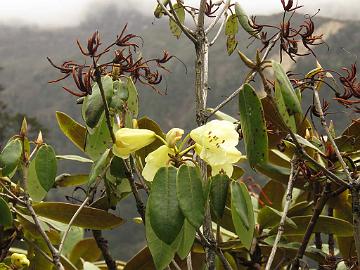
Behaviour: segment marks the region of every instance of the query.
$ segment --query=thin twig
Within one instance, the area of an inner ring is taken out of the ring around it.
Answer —
[[[1,196],[5,195],[10,197],[9,198],[14,200],[18,203],[22,205],[26,205],[26,203],[22,200],[17,197],[19,196],[17,196],[12,192],[0,181],[0,186],[1,184],[2,188],[10,195],[4,194]]]
[[[206,117],[209,118],[213,115],[224,106],[236,97],[239,93],[245,84],[252,80],[256,74],[257,72],[258,71],[253,71],[245,80],[245,82],[236,90],[228,97],[224,100],[218,105],[214,108],[212,112]],[[265,61],[271,50],[274,46],[279,38],[280,38],[280,34],[278,34],[272,39],[267,48],[261,60],[261,61]]]
[[[189,39],[194,43],[196,43],[196,39],[192,30],[188,28],[183,24],[180,21],[175,11],[172,9],[173,14],[171,14],[161,1],[162,0],[157,0],[158,3],[169,18],[170,19],[174,21],[180,28]],[[169,3],[171,4],[170,1]]]
[[[357,252],[357,258],[358,266],[360,266],[360,210],[359,206],[360,200],[359,187],[359,183],[353,179],[341,154],[330,131],[325,119],[320,100],[318,91],[314,89],[313,94],[314,92],[314,99],[315,107],[320,117],[320,121],[322,126],[326,133],[328,138],[343,169],[345,173],[346,177],[348,181],[351,185],[352,203],[353,225],[354,236],[356,252]]]
[[[172,266],[173,264],[176,269],[177,270],[182,270],[180,266],[178,265],[174,259],[172,261],[171,260]]]
[[[81,211],[85,206],[88,201],[89,201],[90,197],[86,197],[86,198],[83,202],[79,207],[75,213],[72,217],[64,233],[58,249],[59,254],[61,254],[66,238],[71,229],[72,225],[77,217],[80,213]]]
[[[41,255],[51,263],[53,263],[53,261],[51,257],[43,250],[37,245],[33,242],[35,241],[31,241],[26,238],[23,238],[25,241],[26,242],[30,245],[34,247]]]
[[[191,251],[190,251],[187,257],[187,270],[193,270],[192,264]]]
[[[278,245],[279,242],[283,233],[288,211],[291,203],[292,201],[292,196],[293,186],[297,176],[299,172],[298,162],[298,158],[295,154],[293,158],[291,161],[291,169],[288,183],[286,193],[286,199],[283,211],[279,225],[278,230],[272,249],[266,265],[265,270],[270,270],[271,268],[272,263],[274,259]]]
[[[29,162],[28,157],[25,151],[25,147],[24,145],[25,139],[23,136],[22,141],[23,146],[22,161],[22,170],[23,176],[21,180],[21,187],[23,188],[24,192],[23,200],[25,204],[27,209],[30,213],[35,224],[37,230],[40,234],[44,240],[50,251],[52,255],[52,262],[57,270],[64,270],[64,268],[61,262],[60,261],[60,255],[53,245],[52,244],[48,236],[45,232],[41,225],[37,216],[32,206],[32,205],[28,192],[28,180],[29,166]]]
[[[354,180],[352,178],[345,162],[341,155],[341,154],[332,136],[328,126],[326,122],[322,107],[320,100],[318,91],[314,89],[313,94],[314,92],[314,99],[315,107],[318,113],[319,113],[320,119],[321,124],[326,133],[327,137],[331,144],[340,163],[346,175],[347,179],[349,183],[353,183]]]
[[[233,270],[233,269],[225,257],[221,249],[218,249],[217,252],[217,254],[220,259],[225,270]]]
[[[225,4],[224,4],[222,9],[213,20],[206,30],[205,31],[206,34],[208,34],[215,26],[221,17],[226,11],[229,7],[230,3],[231,0],[227,0]]]
[[[213,39],[209,44],[209,46],[210,46],[214,45],[219,36],[220,36],[221,32],[225,25],[226,21],[228,17],[228,15],[225,11],[224,16],[224,18],[218,30],[218,31]]]

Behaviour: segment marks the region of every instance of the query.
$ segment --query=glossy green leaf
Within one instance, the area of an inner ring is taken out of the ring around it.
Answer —
[[[150,220],[152,228],[158,237],[167,244],[169,245],[174,242],[183,225],[184,217],[180,208],[176,192],[176,181],[177,169],[173,167],[161,167],[155,175],[152,185],[151,192],[149,197],[147,206],[149,209]]]
[[[100,117],[99,123],[92,131],[92,133],[87,133],[86,137],[86,141],[85,152],[92,160],[96,160],[100,158],[104,151],[111,146],[112,142],[111,136],[106,123],[106,119],[104,114]]]
[[[194,167],[183,165],[178,169],[176,181],[176,189],[178,201],[183,214],[187,219],[195,228],[199,228],[203,222],[204,216],[205,201],[203,191],[201,176],[200,172],[198,167]]]
[[[290,116],[287,110],[286,104],[285,103],[280,85],[278,80],[275,80],[275,99],[276,105],[280,115],[281,115],[282,119],[287,126],[292,132],[296,133],[296,126],[295,117],[292,115]]]
[[[35,161],[35,166],[36,174],[40,184],[44,189],[44,190],[48,191],[52,188],[54,184],[57,171],[57,164],[56,155],[54,150],[50,145],[44,144],[39,149],[36,154]]]
[[[265,122],[264,115],[261,103],[255,91],[249,84],[245,84],[241,90],[239,94],[239,103],[240,119],[241,127],[244,138],[245,145],[247,158],[250,164],[253,168],[258,164],[267,162],[268,158],[268,140],[266,126]]]
[[[32,247],[33,253],[34,251],[34,256],[30,257],[29,257],[31,269],[51,270],[53,269],[53,264],[46,259],[37,249]],[[42,238],[38,238],[33,240],[33,244],[34,244],[42,250],[49,256],[51,256],[51,254],[45,242]]]
[[[35,160],[32,160],[30,163],[28,173],[28,190],[27,190],[32,200],[37,202],[42,201],[45,197],[47,193],[47,191],[43,188],[38,179],[35,167]]]
[[[93,161],[89,159],[76,155],[57,155],[56,158],[60,160],[67,160],[76,161],[84,163],[93,163]]]
[[[286,185],[288,181],[290,172],[290,169],[285,167],[275,165],[271,163],[267,162],[267,163],[258,164],[256,167],[256,170],[261,173],[270,178],[278,182]],[[295,185],[297,184],[296,182]]]
[[[72,263],[77,266],[81,266],[81,259],[85,260],[83,261],[93,262],[97,261],[100,257],[101,255],[101,251],[98,247],[95,239],[93,238],[86,238],[77,242],[74,246],[70,253],[69,258]]]
[[[324,216],[320,216],[316,223],[313,233],[318,232],[326,234],[333,234],[338,236],[345,237],[353,236],[353,228],[351,223],[347,221],[333,217]],[[296,216],[291,218],[292,220],[298,226],[295,228],[285,224],[284,228],[284,236],[294,236],[298,235],[300,236],[304,234],[309,223],[311,218],[311,214],[307,216]],[[278,228],[275,228],[270,231],[270,234],[275,234]]]
[[[92,88],[92,94],[85,97],[83,102],[82,109],[82,114],[87,126],[91,128],[96,127],[100,119],[100,118],[104,111],[104,106],[99,87],[97,83],[95,83]],[[105,97],[108,103],[110,102],[114,91],[113,88],[113,82],[111,76],[103,76],[101,79]]]
[[[245,31],[251,35],[257,37],[258,35],[250,25],[249,22],[249,18],[246,13],[237,1],[235,4],[235,13],[240,24]]]
[[[211,182],[210,191],[210,203],[212,210],[215,215],[216,219],[221,219],[224,213],[227,197],[229,186],[231,179],[225,174],[219,174],[217,175],[212,177],[210,181]]]
[[[77,122],[65,113],[57,111],[56,114],[57,121],[60,128],[64,135],[74,143],[74,145],[78,147],[81,151],[84,151],[85,145],[86,132],[86,128],[82,125]]]
[[[183,227],[181,232],[181,240],[178,248],[177,253],[182,260],[184,260],[190,252],[194,242],[196,234],[196,230],[194,226],[192,225],[185,219]]]
[[[5,227],[6,228],[11,227],[12,225],[13,220],[11,212],[9,207],[7,203],[4,199],[0,197],[0,225]]]
[[[88,184],[89,186],[93,184],[96,180],[99,175],[104,172],[104,171],[111,160],[111,159],[113,156],[110,151],[110,149],[107,149],[102,155],[93,165],[90,172],[89,176],[89,180]]]
[[[238,45],[238,41],[236,39],[235,35],[230,35],[226,37],[228,38],[227,39],[226,46],[228,55],[231,55],[233,53],[237,46]]]
[[[1,167],[0,175],[4,176],[8,176],[9,175],[15,170],[19,163],[22,153],[22,144],[20,140],[18,139],[13,139],[8,142],[3,149],[0,155],[0,169]]]
[[[156,18],[160,18],[164,13],[163,8],[162,9],[161,5],[157,4],[157,5],[154,11],[154,15]],[[171,0],[161,0],[161,1],[165,7],[167,6],[170,1]]]
[[[252,243],[255,227],[255,222],[253,208],[250,195],[245,184],[244,183],[232,182],[231,185],[231,210],[232,218],[235,228],[235,230],[240,240],[244,245],[246,249],[250,249]]]
[[[271,228],[279,224],[280,221],[282,216],[282,212],[268,206],[266,206],[260,210],[257,216],[257,222],[260,226],[261,229],[270,228]],[[290,226],[296,228],[297,226],[290,218],[286,217],[285,223]]]
[[[150,222],[150,215],[148,207],[146,209],[145,227],[147,243],[153,259],[153,261],[156,267],[156,269],[165,269],[170,263],[173,258],[174,258],[175,252],[174,248],[170,245],[167,244],[157,237]]]
[[[180,22],[183,24],[185,20],[185,10],[183,5],[179,2],[178,2],[173,5],[174,10],[178,17]],[[171,19],[169,19],[169,25],[171,33],[178,39],[180,38],[182,31],[180,27],[178,26],[176,22]]]
[[[132,119],[133,118],[137,118],[139,111],[139,107],[138,92],[133,80],[129,77],[125,79],[128,81],[126,83],[129,95],[127,100],[126,102],[127,108],[131,114]]]
[[[84,207],[80,212],[72,225],[84,228],[99,230],[115,228],[123,223],[123,219],[108,212],[90,207]],[[61,222],[65,223],[69,223],[69,222],[79,207],[79,205],[72,204],[68,203],[52,202],[42,202],[33,205],[35,212],[40,216],[55,220]]]
[[[90,177],[86,174],[73,175],[64,173],[56,177],[55,182],[55,186],[60,187],[66,187],[77,186],[82,185],[88,182],[89,178]]]
[[[280,63],[273,61],[272,64],[276,80],[281,91],[284,101],[286,107],[289,115],[293,115],[296,113],[301,113],[302,111],[300,102],[287,75]]]
[[[238,31],[238,20],[236,14],[233,14],[229,16],[226,22],[225,29],[225,35],[229,36],[230,35],[236,35]]]

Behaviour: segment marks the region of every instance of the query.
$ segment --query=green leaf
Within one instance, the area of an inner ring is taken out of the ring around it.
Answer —
[[[89,176],[85,174],[74,175],[66,174],[65,173],[56,177],[55,182],[55,186],[58,187],[65,187],[78,186],[84,184],[88,182]]]
[[[86,141],[85,152],[92,160],[96,160],[99,159],[104,152],[112,143],[112,141],[110,133],[106,122],[106,118],[104,114],[100,117],[99,123],[92,131],[92,133],[87,133],[86,137]]]
[[[313,233],[319,232],[325,234],[333,234],[337,236],[346,237],[353,236],[353,228],[351,223],[347,221],[333,217],[323,216],[319,216],[314,229]],[[304,234],[309,223],[311,218],[311,214],[306,216],[296,216],[291,218],[292,220],[298,226],[295,228],[285,224],[284,231],[283,236],[300,236]],[[273,228],[268,234],[276,234],[278,228]]]
[[[128,98],[126,102],[127,108],[128,110],[131,114],[132,118],[137,118],[139,111],[139,107],[138,92],[132,78],[128,77],[126,82],[128,91]]]
[[[93,238],[86,238],[77,242],[74,246],[70,253],[69,258],[72,263],[77,266],[81,265],[81,259],[88,262],[93,262],[97,261],[100,257],[101,255],[101,251],[98,247],[95,239]]]
[[[233,14],[229,16],[226,22],[225,29],[225,35],[229,36],[230,35],[236,35],[236,34],[238,31],[238,20],[236,14]]]
[[[176,180],[176,188],[178,201],[183,214],[187,219],[195,228],[199,228],[203,222],[204,216],[205,201],[204,197],[202,184],[200,171],[199,171],[198,167],[194,167],[183,165],[178,169]]]
[[[269,180],[263,187],[259,196],[259,199],[266,205],[268,205],[277,210],[280,211],[283,209],[282,205],[282,201],[285,193],[285,189],[284,185],[276,181],[272,180]]]
[[[292,115],[296,113],[302,113],[301,105],[299,100],[286,73],[282,67],[281,64],[274,61],[272,61],[272,64],[276,80],[281,90],[285,105],[289,115]]]
[[[180,208],[176,193],[176,179],[177,169],[173,167],[163,167],[158,170],[153,181],[150,195],[148,201],[148,203],[151,226],[158,237],[167,244],[169,245],[173,243],[180,231],[183,225],[184,217]]]
[[[73,224],[75,226],[91,229],[97,230],[110,229],[114,228],[120,225],[124,222],[123,219],[108,212],[90,207],[84,207],[80,212]],[[67,203],[53,202],[42,202],[33,205],[35,212],[40,216],[55,220],[61,222],[65,223],[69,223],[69,222],[79,207],[79,205],[71,204]]]
[[[82,107],[82,114],[87,126],[91,128],[96,127],[100,119],[100,118],[104,111],[104,106],[99,87],[96,82],[92,87],[92,94],[85,97]],[[103,76],[101,79],[105,97],[108,103],[110,103],[114,91],[113,88],[113,82],[111,76]]]
[[[185,11],[184,6],[180,3],[178,2],[173,5],[173,7],[175,12],[180,22],[183,24],[185,20]],[[169,20],[169,25],[171,33],[178,39],[180,38],[182,31],[181,29],[174,20],[170,19]]]
[[[110,149],[107,149],[102,155],[93,165],[90,172],[89,176],[89,180],[88,184],[89,186],[93,184],[99,175],[104,171],[111,160],[111,159],[113,156],[114,155],[110,154]]]
[[[22,153],[22,144],[20,140],[18,139],[13,139],[15,140],[10,140],[5,146],[0,155],[0,168],[2,169],[0,175],[5,176],[7,176],[11,174],[17,167],[19,163]]]
[[[57,170],[57,166],[56,155],[54,150],[50,145],[44,144],[39,149],[36,154],[35,161],[35,166],[36,174],[40,184],[44,189],[44,190],[48,191],[53,187],[55,180]]]
[[[147,243],[153,259],[156,269],[165,269],[170,263],[174,256],[175,252],[171,245],[169,245],[164,242],[159,238],[157,236],[153,229],[151,224],[150,221],[150,212],[148,206],[146,209],[145,227]],[[141,268],[135,268],[138,269],[143,269]]]
[[[184,260],[190,252],[192,248],[195,238],[196,234],[196,230],[194,226],[193,226],[185,219],[183,227],[181,233],[182,235],[179,247],[178,248],[177,253],[182,260]]]
[[[84,151],[85,146],[86,128],[82,125],[77,122],[65,113],[57,111],[56,114],[57,121],[60,128],[64,135],[73,142],[75,146],[76,146],[82,151]]]
[[[76,244],[83,239],[84,235],[84,229],[79,227],[73,227],[75,226],[71,227],[67,236],[64,243],[62,254],[64,254],[68,256],[73,249]]]
[[[245,145],[247,158],[249,160],[250,166],[254,168],[258,164],[267,162],[268,158],[268,140],[266,126],[262,106],[260,100],[257,95],[255,91],[249,84],[245,84],[241,90],[239,94],[239,101],[240,119],[241,127],[244,138]]]
[[[260,210],[257,217],[257,222],[260,226],[261,229],[270,228],[271,228],[278,225],[280,221],[282,216],[282,212],[268,206],[266,206]],[[290,218],[286,217],[285,223],[290,226],[296,228],[297,226]]]
[[[229,186],[229,184],[231,180],[226,174],[219,174],[211,178],[210,183],[211,181],[210,192],[210,204],[215,215],[217,219],[221,219],[224,213],[227,197]]]
[[[7,203],[4,199],[0,197],[0,214],[1,212],[0,219],[0,224],[2,227],[3,225],[5,229],[11,227],[12,225],[13,220],[11,212],[9,207]]]
[[[60,160],[69,160],[76,161],[84,163],[93,163],[93,161],[89,159],[76,155],[57,155],[56,158]]]
[[[290,116],[287,110],[280,85],[277,79],[275,82],[275,100],[277,108],[282,118],[282,119],[287,126],[292,132],[296,133],[297,130],[296,127],[295,117],[293,116],[294,115]]]
[[[238,45],[238,41],[236,39],[235,35],[230,35],[226,37],[228,38],[227,39],[226,46],[228,55],[231,55],[233,53],[237,46]]]
[[[245,31],[251,35],[255,37],[258,37],[258,35],[255,31],[250,25],[249,23],[249,19],[246,13],[242,8],[238,2],[236,2],[235,5],[235,13],[240,24]]]
[[[36,170],[35,167],[35,160],[32,160],[30,163],[29,167],[28,176],[28,192],[33,201],[38,201],[36,202],[42,201],[45,197],[47,193],[47,192],[41,185],[37,176]]]
[[[335,139],[335,141],[338,146],[340,151],[343,152],[347,152],[360,150],[360,121],[353,121],[353,123],[344,130],[341,136]]]
[[[232,217],[236,232],[239,237],[240,241],[244,244],[245,248],[249,250],[251,246],[254,232],[255,228],[255,224],[253,208],[250,195],[245,184],[244,183],[232,182],[231,185],[231,211]]]
[[[125,83],[120,80],[117,80],[113,82],[114,94],[109,105],[110,108],[116,112],[120,112],[124,110],[124,101],[126,101],[128,99],[129,93]]]

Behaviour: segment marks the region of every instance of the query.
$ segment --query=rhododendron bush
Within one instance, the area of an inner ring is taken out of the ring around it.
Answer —
[[[177,61],[177,57],[165,51],[158,58],[146,59],[141,55],[141,37],[128,32],[126,26],[111,44],[102,44],[100,33],[94,31],[86,45],[78,41],[79,52],[86,60],[78,62],[67,59],[60,65],[48,58],[50,65],[61,73],[60,77],[50,82],[75,96],[73,101],[80,104],[83,121],[79,123],[64,112],[54,112],[60,131],[81,151],[82,155],[59,155],[40,133],[37,138],[29,138],[26,120],[2,149],[0,156],[0,269],[111,269],[227,269],[308,269],[312,267],[323,269],[358,269],[360,257],[360,176],[358,172],[360,154],[360,121],[355,117],[345,130],[339,134],[327,113],[329,102],[320,100],[320,95],[333,99],[356,115],[359,111],[360,84],[357,80],[356,64],[338,71],[315,62],[306,75],[287,72],[279,62],[268,57],[272,50],[280,50],[280,62],[286,57],[294,61],[301,57],[317,56],[315,46],[323,44],[322,34],[315,34],[314,18],[306,14],[300,24],[293,22],[293,16],[301,7],[290,0],[280,0],[284,12],[275,26],[246,15],[240,1],[226,0],[221,1],[201,0],[197,6],[189,6],[187,1],[157,0],[154,14],[157,19],[168,19],[170,31],[176,38],[188,38],[194,45],[195,69],[194,95],[196,127],[188,131],[179,124],[164,132],[154,119],[139,116],[139,101],[137,85],[142,84],[160,94],[164,94],[162,81],[169,61]],[[255,48],[252,56],[238,50],[239,60],[249,70],[241,86],[219,104],[208,105],[209,56],[215,43],[223,42],[229,56],[236,51],[240,31],[249,36],[250,48]],[[134,196],[139,218],[146,235],[146,245],[128,262],[114,260],[102,230],[120,227],[126,220],[112,212],[126,196]],[[81,186],[85,195],[77,204],[43,200],[50,190]],[[58,174],[57,165],[60,160],[92,164],[87,174]],[[238,103],[238,114],[230,116],[220,111],[234,98]],[[266,177],[266,183],[262,186],[246,179],[248,174]],[[306,104],[302,98],[304,92],[312,94],[312,104]],[[92,231],[92,237],[84,238],[84,228]]]

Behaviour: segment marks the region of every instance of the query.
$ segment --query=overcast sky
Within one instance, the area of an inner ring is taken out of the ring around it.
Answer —
[[[86,16],[91,8],[95,6],[97,7],[111,4],[115,4],[120,9],[126,9],[133,8],[144,11],[145,14],[151,15],[156,2],[156,0],[1,0],[0,11],[0,24],[23,25],[35,25],[41,27],[52,27],[75,26],[79,24]],[[322,9],[320,15],[334,17],[341,19],[348,19],[354,16],[359,17],[358,13],[360,10],[360,0],[299,0],[299,4],[304,4],[307,8],[303,11],[312,14],[319,8]],[[244,8],[250,14],[264,14],[277,12],[281,12],[281,7],[280,0],[238,0]],[[185,3],[198,5],[199,0],[185,0]]]

